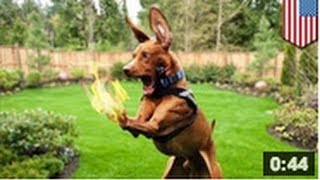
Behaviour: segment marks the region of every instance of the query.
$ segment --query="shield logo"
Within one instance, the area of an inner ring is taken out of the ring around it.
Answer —
[[[303,48],[312,43],[318,40],[318,0],[282,0],[282,23],[283,21],[282,28],[282,37],[286,40],[300,48]]]

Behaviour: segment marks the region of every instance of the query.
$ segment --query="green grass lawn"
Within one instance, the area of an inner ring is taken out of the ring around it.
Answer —
[[[73,115],[77,117],[76,125],[79,131],[80,135],[76,142],[81,152],[79,167],[74,174],[74,178],[110,178],[127,177],[136,178],[140,177],[149,178],[160,178],[166,164],[167,157],[157,151],[152,142],[144,137],[134,138],[127,132],[122,131],[120,127],[99,114],[92,109],[88,100],[80,85],[73,85],[67,87],[32,89],[25,90],[11,96],[0,97],[0,110],[16,110],[21,111],[25,109],[32,109],[40,107],[44,109],[55,111],[60,113]],[[198,104],[210,121],[214,118],[217,120],[214,136],[217,146],[217,156],[226,178],[249,178],[253,177],[258,178],[271,178],[269,177],[263,177],[262,168],[262,156],[263,151],[301,151],[301,150],[280,142],[269,135],[266,131],[266,126],[272,122],[272,117],[269,113],[278,106],[272,99],[266,98],[259,98],[240,95],[233,92],[215,90],[208,84],[202,84],[200,85],[191,85],[197,100]],[[140,102],[141,94],[141,84],[133,82],[127,82],[122,84],[128,92],[131,98],[127,104],[127,108],[130,115],[134,115]]]

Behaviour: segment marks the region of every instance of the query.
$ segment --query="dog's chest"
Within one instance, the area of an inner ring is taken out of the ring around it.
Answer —
[[[163,153],[169,156],[175,156],[179,155],[180,156],[184,156],[185,152],[182,150],[184,149],[182,145],[181,144],[177,142],[173,139],[169,141],[164,143],[159,142],[155,141],[154,142],[155,145],[158,150]]]
[[[189,139],[191,138],[187,136],[188,132],[188,130],[187,130],[181,133],[177,136],[166,142],[153,141],[157,149],[161,152],[169,156],[189,157],[193,155],[193,154],[197,152],[200,146],[200,141],[193,142],[195,141]]]

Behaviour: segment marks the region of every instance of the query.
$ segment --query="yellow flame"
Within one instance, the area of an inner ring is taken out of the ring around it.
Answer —
[[[118,80],[111,82],[113,90],[112,92],[111,88],[106,88],[104,83],[99,79],[98,70],[97,66],[93,65],[91,69],[91,72],[95,78],[95,79],[91,86],[91,92],[87,90],[87,94],[90,100],[92,107],[98,112],[102,114],[107,115],[109,119],[115,122],[118,122],[118,118],[125,112],[125,108],[123,104],[125,101],[129,99],[129,97],[127,93]]]

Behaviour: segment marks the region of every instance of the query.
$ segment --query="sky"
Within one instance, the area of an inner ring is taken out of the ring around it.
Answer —
[[[127,4],[128,14],[130,18],[134,23],[138,23],[138,12],[142,10],[142,8],[140,4],[140,0],[127,0]],[[36,0],[39,4],[44,5],[52,5],[51,0]],[[18,3],[20,4],[25,0],[14,0]],[[94,2],[94,4],[98,4],[98,1],[100,0],[93,0]],[[116,0],[119,4],[122,0]],[[100,11],[98,8],[97,11],[98,15],[100,12]]]
[[[142,8],[140,4],[140,0],[127,0],[127,4],[128,14],[130,18],[131,18],[134,23],[138,23],[138,17],[137,19],[138,12],[142,10]]]

